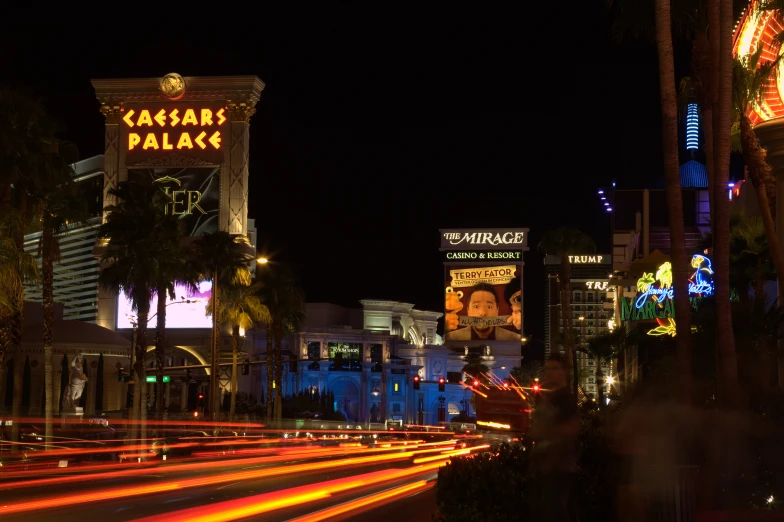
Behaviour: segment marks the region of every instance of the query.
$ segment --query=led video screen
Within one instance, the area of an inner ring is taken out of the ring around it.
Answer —
[[[195,290],[190,290],[184,285],[175,285],[175,300],[166,295],[166,328],[212,328],[212,317],[206,315],[207,305],[211,295],[212,285],[211,280],[201,281]],[[137,318],[137,313],[132,308],[132,300],[124,293],[120,293],[117,302],[116,329],[132,329]],[[150,318],[148,322],[148,329],[154,329],[157,325],[157,313],[158,299],[154,295],[150,302]]]

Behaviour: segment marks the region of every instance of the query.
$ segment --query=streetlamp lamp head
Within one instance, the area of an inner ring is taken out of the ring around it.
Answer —
[[[264,264],[268,263],[268,259],[264,257],[260,257],[256,259],[257,263],[262,264]]]
[[[585,317],[584,316],[580,316],[579,319],[580,321],[584,321]]]

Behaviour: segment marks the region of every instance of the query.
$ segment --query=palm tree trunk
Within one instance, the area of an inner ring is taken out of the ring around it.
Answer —
[[[597,398],[600,409],[604,409],[605,405],[603,384],[604,386],[603,373],[601,366],[601,360],[597,357],[595,362],[596,366],[595,378],[597,389]]]
[[[133,441],[136,439],[138,431],[135,421],[139,418],[138,414],[140,405],[140,383],[136,365],[136,353],[138,341],[138,318],[137,324],[133,329],[130,355],[129,359],[130,365],[130,372],[133,376],[133,392],[131,408],[128,415],[129,427],[129,440]],[[67,367],[63,369],[68,370]]]
[[[687,404],[691,403],[692,363],[691,310],[688,292],[689,264],[686,254],[682,194],[678,153],[677,110],[677,102],[671,26],[670,0],[655,0],[656,38],[659,69],[662,122],[662,140],[664,167],[664,174],[670,230],[671,255],[676,323],[676,348],[680,395],[681,401]]]
[[[12,409],[12,417],[18,420],[21,416],[23,383],[23,366],[21,356],[22,331],[23,325],[24,292],[23,287],[15,296],[14,309],[11,319],[10,331],[11,339],[11,348],[15,357]],[[19,220],[22,225],[18,229],[14,238],[17,249],[21,254],[24,250],[24,227],[27,223],[28,214],[27,187],[23,185],[19,187],[20,199],[18,210]],[[19,443],[19,432],[20,422],[14,422],[11,429],[11,440]]]
[[[702,128],[704,136],[706,157],[706,168],[708,179],[708,188],[710,220],[709,225],[712,232],[714,229],[715,202],[714,185],[715,161],[713,141],[713,113],[712,108],[708,107],[702,111],[703,119],[703,123]]]
[[[231,382],[231,395],[230,402],[229,421],[233,422],[235,413],[237,389],[238,384],[237,367],[239,348],[239,325],[233,325],[232,332],[232,359]]]
[[[728,190],[730,161],[732,101],[732,49],[733,17],[731,0],[720,0],[720,20],[719,79],[718,83],[719,97],[714,146],[716,161],[716,170],[714,180],[714,188],[716,209],[714,221],[714,271],[717,356],[720,368],[720,380],[719,397],[725,405],[732,407],[737,403],[739,393],[734,333],[732,322],[729,279],[730,267],[729,201],[727,196]]]
[[[760,146],[748,116],[744,115],[741,118],[741,137],[744,161],[748,167],[748,172],[756,193],[765,233],[777,278],[779,282],[777,295],[779,306],[784,302],[784,257],[779,244],[765,182],[766,179],[772,177],[771,170],[765,159],[765,152]]]
[[[158,298],[157,301],[157,319],[155,345],[156,377],[156,398],[155,411],[159,420],[162,419],[164,404],[163,382],[165,347],[166,309],[166,290],[165,286],[161,285],[156,290]]]
[[[265,356],[267,380],[266,393],[266,421],[269,422],[272,418],[273,411],[274,391],[273,385],[274,377],[274,361],[273,338],[273,332],[272,323],[268,321],[266,331],[266,356]]]
[[[54,235],[52,227],[45,227],[42,232],[42,297],[43,331],[44,371],[45,421],[45,448],[50,448],[49,444],[53,439],[53,397],[52,368],[53,346],[53,262],[54,256],[53,247]]]
[[[149,313],[149,303],[150,297],[149,292],[139,292],[144,294],[137,302],[137,330],[136,351],[134,364],[135,369],[134,418],[134,425],[138,425],[142,433],[145,431],[143,425],[146,415],[146,392],[145,388],[146,372],[147,332],[147,328]]]
[[[571,291],[570,287],[571,273],[571,265],[569,259],[568,252],[563,252],[561,256],[560,271],[560,290],[562,314],[562,325],[564,332],[563,339],[565,344],[564,348],[567,356],[567,367],[571,367],[572,371],[572,390],[574,395],[574,399],[578,401],[578,368],[576,354],[575,340],[573,336],[573,321],[571,305]]]

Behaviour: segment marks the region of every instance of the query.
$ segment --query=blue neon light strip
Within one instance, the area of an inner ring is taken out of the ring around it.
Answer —
[[[697,150],[699,147],[699,117],[697,104],[692,103],[687,105],[686,126],[686,150]]]

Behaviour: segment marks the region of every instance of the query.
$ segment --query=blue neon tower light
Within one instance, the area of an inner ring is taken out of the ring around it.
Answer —
[[[699,144],[699,120],[698,107],[696,103],[691,103],[687,105],[686,124],[686,150],[698,150]]]

